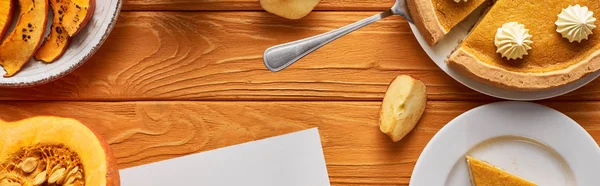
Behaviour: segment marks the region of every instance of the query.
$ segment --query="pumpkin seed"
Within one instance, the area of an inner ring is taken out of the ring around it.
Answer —
[[[48,179],[48,183],[53,184],[51,183],[56,183],[58,181],[62,178],[63,178],[65,174],[64,174],[66,169],[64,168],[60,168],[58,169],[51,174]]]
[[[28,157],[22,162],[20,168],[26,173],[30,173],[34,171],[38,164],[38,162],[36,158],[32,157]]]
[[[73,183],[74,181],[75,183],[76,178],[74,177],[70,177],[65,181],[64,185],[69,185]]]
[[[47,173],[47,171],[44,171],[40,173],[34,177],[33,184],[35,186],[40,185],[46,181]]]
[[[67,177],[72,177],[79,169],[78,165],[77,167],[76,167],[72,169],[71,170],[67,175]]]

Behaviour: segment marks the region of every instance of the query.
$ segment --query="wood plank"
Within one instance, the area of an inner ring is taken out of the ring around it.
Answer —
[[[163,10],[237,10],[262,10],[259,0],[212,0],[208,1],[202,0],[125,0],[124,3],[123,10],[148,10],[152,11]],[[322,0],[315,9],[318,10],[385,10],[390,8],[394,4],[395,0]]]
[[[458,98],[481,99],[485,97],[457,83],[442,73],[419,47],[408,26],[407,22],[398,17],[387,19],[351,34],[319,50],[283,72],[273,73],[266,70],[262,61],[262,54],[267,47],[325,32],[372,15],[364,12],[318,12],[298,22],[280,19],[263,12],[124,12],[107,42],[93,58],[71,75],[47,85],[26,89],[0,89],[0,99],[7,100],[235,100],[380,100],[391,79],[400,74],[410,74],[422,79],[429,85],[431,99],[454,99]]]
[[[28,89],[0,89],[0,100],[76,100],[93,101],[146,100],[368,100],[372,101],[381,100],[389,82],[397,75],[408,74],[421,79],[426,83],[430,100],[494,100],[462,85],[448,76],[437,67],[419,47],[406,21],[398,17],[388,18],[335,41],[303,59],[288,69],[278,73],[269,72],[263,65],[262,53],[268,47],[325,32],[372,15],[364,12],[318,12],[302,20],[296,21],[283,20],[263,12],[124,12],[108,41],[93,58],[73,73],[53,83]],[[566,100],[600,100],[600,84],[596,80],[593,84],[559,99]]]
[[[400,142],[392,143],[378,128],[378,118],[379,102],[346,102],[340,101],[326,102],[213,102],[168,101],[164,102],[0,102],[0,118],[9,121],[13,121],[37,115],[51,115],[75,118],[89,125],[109,141],[117,159],[120,168],[130,167],[260,139],[315,127],[319,127],[329,174],[333,185],[357,184],[362,185],[407,185],[415,163],[426,144],[441,127],[460,114],[486,102],[444,102],[438,101],[428,102],[425,114],[413,132]],[[543,103],[564,112],[582,125],[596,140],[600,140],[599,102],[545,102]]]

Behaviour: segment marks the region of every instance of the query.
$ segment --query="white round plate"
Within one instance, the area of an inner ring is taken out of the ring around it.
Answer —
[[[469,155],[488,162],[510,172],[543,186],[587,186],[600,185],[600,149],[591,136],[577,123],[565,115],[555,110],[538,104],[523,102],[500,102],[486,105],[473,109],[455,118],[445,126],[432,138],[423,151],[418,160],[413,171],[410,186],[461,186],[470,185],[469,175],[466,162],[465,155]]]
[[[479,17],[480,13],[474,13],[462,23],[455,28],[442,40],[436,45],[432,47],[426,42],[414,24],[409,24],[414,34],[421,46],[432,60],[445,72],[454,79],[466,86],[474,90],[487,95],[499,98],[511,100],[529,101],[547,99],[565,94],[575,90],[585,85],[600,76],[600,72],[593,73],[579,80],[569,84],[551,89],[539,91],[532,91],[530,92],[509,90],[497,87],[477,81],[449,67],[445,61],[451,53],[457,47],[459,42],[464,39],[473,26],[477,21]]]
[[[122,4],[122,0],[96,0],[96,5],[94,15],[88,23],[71,41],[69,47],[61,58],[52,63],[48,64],[32,59],[23,67],[21,71],[16,74],[12,77],[7,78],[0,76],[0,87],[12,87],[17,88],[34,86],[50,82],[59,78],[73,71],[91,57],[99,48],[107,38],[116,23]],[[0,75],[5,74],[4,68],[0,68]],[[48,20],[48,28],[50,28],[52,21]],[[49,16],[52,17],[51,9],[49,9],[50,13]],[[49,33],[49,29],[47,29],[46,35]],[[15,19],[12,26],[16,23]]]

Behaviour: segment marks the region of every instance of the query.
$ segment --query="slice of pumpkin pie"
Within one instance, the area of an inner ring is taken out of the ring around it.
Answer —
[[[407,2],[410,13],[415,22],[416,26],[430,45],[434,45],[446,35],[453,28],[465,19],[479,7],[487,4],[489,0],[408,0]]]
[[[470,175],[471,181],[473,186],[536,186],[536,184],[530,181],[524,179],[515,175],[509,173],[501,169],[482,161],[466,155],[466,159],[468,164],[468,168]]]

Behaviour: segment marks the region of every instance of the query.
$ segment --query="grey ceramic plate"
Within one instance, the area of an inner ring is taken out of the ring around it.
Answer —
[[[48,64],[32,59],[24,66],[22,70],[12,77],[6,78],[0,76],[0,87],[10,87],[17,88],[35,86],[50,82],[68,74],[88,60],[100,47],[107,38],[116,23],[122,4],[122,0],[96,0],[96,8],[92,18],[85,28],[77,35],[73,38],[69,47],[62,57],[53,63]],[[5,74],[4,69],[0,68],[0,74]],[[47,25],[50,26],[51,22],[50,20]]]

